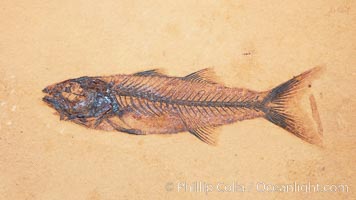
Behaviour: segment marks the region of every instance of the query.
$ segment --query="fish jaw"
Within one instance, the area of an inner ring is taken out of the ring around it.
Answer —
[[[62,102],[52,95],[50,94],[47,95],[42,98],[42,99],[48,106],[56,110],[59,115],[61,120],[65,120],[69,118],[69,117],[68,113],[64,112],[68,109],[66,109],[67,106]],[[47,91],[46,88],[42,91],[45,93],[48,93],[48,89]]]

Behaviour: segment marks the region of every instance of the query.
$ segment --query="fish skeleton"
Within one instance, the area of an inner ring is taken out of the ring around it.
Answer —
[[[243,88],[232,88],[218,82],[212,69],[206,68],[183,77],[175,77],[167,75],[158,70],[150,70],[127,75],[100,76],[94,77],[83,77],[67,80],[47,87],[42,91],[47,94],[42,100],[57,111],[61,120],[67,120],[94,129],[112,131],[117,131],[140,135],[155,134],[168,134],[188,131],[204,142],[213,145],[217,144],[217,135],[215,129],[220,126],[244,120],[258,118],[264,118],[309,143],[318,145],[322,143],[322,134],[315,129],[310,119],[299,105],[300,95],[310,88],[311,82],[321,70],[321,67],[315,67],[268,91],[259,92]]]

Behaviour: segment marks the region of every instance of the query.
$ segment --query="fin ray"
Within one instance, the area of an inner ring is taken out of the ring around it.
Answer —
[[[151,69],[153,70],[148,70],[140,72],[135,73],[132,75],[139,76],[145,76],[143,77],[152,76],[166,76],[163,71],[162,69]]]

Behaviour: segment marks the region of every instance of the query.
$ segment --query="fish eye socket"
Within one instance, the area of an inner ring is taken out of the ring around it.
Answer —
[[[71,89],[70,87],[71,91],[72,92],[73,92],[77,94],[82,94],[83,93],[83,89],[79,83],[75,83],[75,82],[71,84]]]
[[[80,96],[76,94],[68,92],[62,92],[62,96],[66,98],[68,100],[72,102],[75,102],[80,100]]]

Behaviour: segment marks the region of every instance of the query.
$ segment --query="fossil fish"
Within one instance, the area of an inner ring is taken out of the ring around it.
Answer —
[[[43,91],[46,95],[43,100],[57,111],[61,119],[70,121],[90,128],[102,130],[114,130],[134,134],[143,135],[156,133],[161,134],[175,133],[188,131],[204,142],[215,145],[217,141],[216,127],[248,119],[259,118],[264,118],[311,144],[322,144],[322,135],[314,126],[311,119],[300,107],[300,96],[311,86],[311,82],[321,70],[319,66],[299,75],[280,85],[268,91],[258,92],[242,88],[233,88],[227,87],[217,81],[214,72],[210,69],[203,69],[183,77],[174,77],[166,75],[158,70],[150,70],[128,75],[121,75],[90,77],[82,77],[68,80],[46,87]]]

